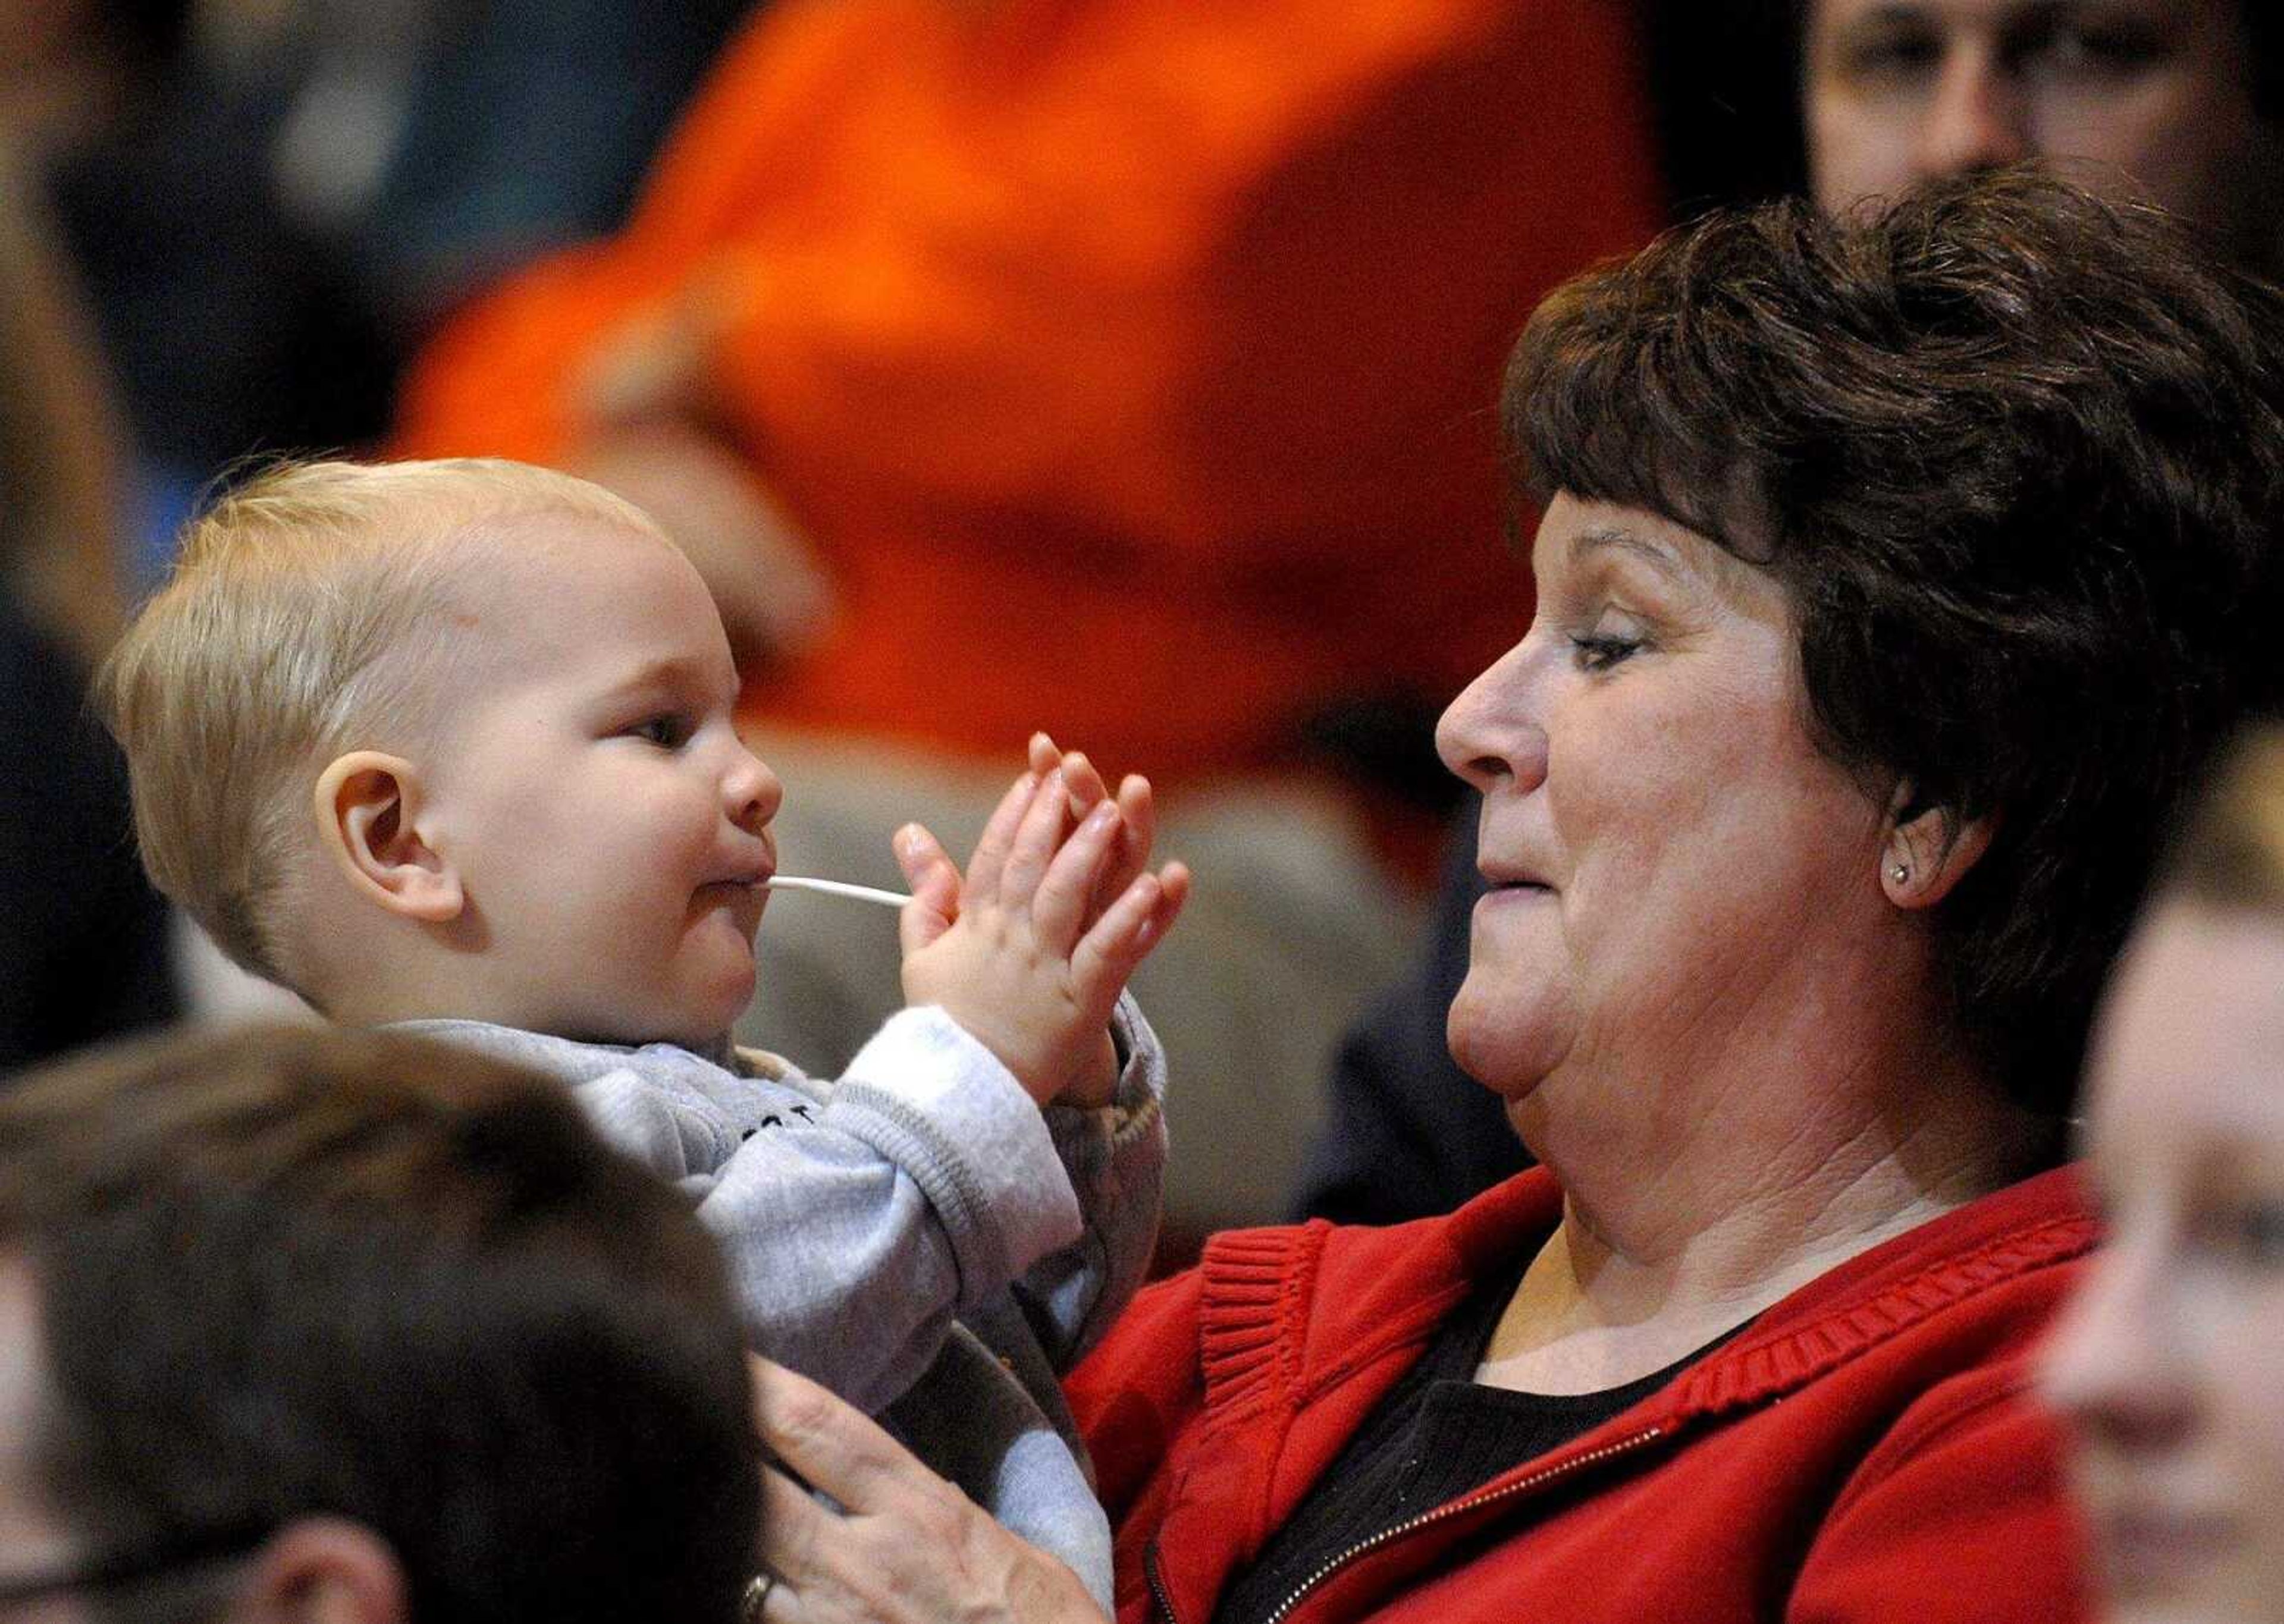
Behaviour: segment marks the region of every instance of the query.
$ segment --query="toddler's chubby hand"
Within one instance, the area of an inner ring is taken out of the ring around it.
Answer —
[[[903,987],[909,1003],[938,1004],[997,1056],[1036,1102],[1092,1106],[1108,1103],[1116,1078],[1107,1027],[1110,1011],[1131,972],[1169,928],[1189,894],[1190,872],[1178,862],[1148,871],[1154,815],[1148,782],[1129,776],[1113,798],[1083,754],[1061,754],[1043,734],[1032,740],[1031,765],[1004,797],[979,841],[964,878],[934,837],[916,824],[898,832],[894,848],[914,894],[901,916]]]

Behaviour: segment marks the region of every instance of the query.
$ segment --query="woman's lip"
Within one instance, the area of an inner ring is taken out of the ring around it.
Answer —
[[[1554,901],[1556,894],[1553,888],[1538,881],[1494,881],[1477,901],[1476,907],[1495,917],[1516,910],[1531,910]]]

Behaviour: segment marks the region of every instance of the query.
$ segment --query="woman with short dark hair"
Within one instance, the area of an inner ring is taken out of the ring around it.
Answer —
[[[2267,0],[1648,0],[1646,35],[1661,99],[1668,175],[1686,211],[1796,183],[1834,215],[1875,209],[1920,182],[2032,160],[2102,195],[2150,201],[2182,215],[2213,247],[2261,275],[2284,276],[2284,7]],[[1444,1212],[1523,1166],[1521,1147],[1443,1051],[1443,1017],[1464,972],[1468,913],[1477,897],[1471,825],[1456,830],[1420,954],[1408,976],[1351,1027],[1326,1079],[1326,1110],[1290,1204],[1295,1215],[1383,1223]]]
[[[1560,291],[1535,316],[1509,372],[1506,422],[1545,513],[1531,554],[1538,605],[1530,630],[1445,713],[1438,747],[1482,798],[1480,902],[1450,1040],[1543,1164],[1446,1217],[1391,1230],[1306,1228],[1220,1236],[1197,1270],[1146,1293],[1072,1383],[1119,1538],[1122,1620],[2062,1620],[2081,1605],[2046,1417],[2023,1400],[2030,1355],[2095,1234],[2061,1143],[2096,987],[2125,931],[2168,814],[2219,733],[2278,686],[2268,649],[2284,572],[2284,299],[2203,260],[2166,216],[2008,174],[1948,182],[1854,227],[1795,205],[1710,218]],[[849,1509],[844,1519],[776,1486],[769,1558],[796,1614],[1079,1618],[1052,1571],[978,1532],[852,1417],[777,1381],[785,1458]]]
[[[1798,202],[1710,220],[1612,271],[1576,279],[1542,305],[1512,361],[1504,397],[1508,441],[1538,506],[1560,495],[1661,514],[1766,572],[1785,591],[1818,748],[1834,761],[1964,824],[1991,818],[1991,846],[1928,919],[1944,975],[1943,1003],[1975,1058],[2026,1106],[2051,1118],[2074,1093],[2088,1012],[2137,900],[2119,871],[2140,872],[2171,800],[2268,652],[2277,619],[2248,612],[2247,596],[2272,593],[2284,530],[2284,437],[2274,430],[2277,298],[2202,260],[2148,211],[2110,212],[2022,175],[1951,184],[1916,199],[1873,230],[1837,232]]]

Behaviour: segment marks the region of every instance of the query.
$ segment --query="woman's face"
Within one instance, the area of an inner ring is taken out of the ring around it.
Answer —
[[[2155,909],[2122,964],[2098,1027],[2089,1076],[2085,1146],[2110,1233],[2051,1343],[2044,1372],[2047,1395],[2069,1425],[2073,1479],[2089,1527],[2095,1568],[2111,1620],[2284,1620],[2284,920],[2175,901]]]
[[[2275,139],[2252,110],[2249,51],[2238,0],[1812,0],[1808,17],[1804,99],[1813,192],[1826,209],[1843,212],[1868,198],[1893,197],[1923,178],[2030,159],[2046,159],[2095,191],[2135,191],[2218,230],[2248,253],[2274,243],[2274,223],[2265,218]]]
[[[1547,509],[1532,551],[1538,612],[1524,639],[1475,680],[1443,716],[1436,739],[1444,762],[1482,795],[1479,865],[1492,887],[1474,912],[1469,972],[1448,1017],[1451,1050],[1465,1067],[1503,1095],[1529,1137],[1526,1101],[1542,1080],[1567,1065],[1639,1080],[1674,1074],[1733,1034],[1795,1016],[1803,1001],[1803,956],[1852,949],[1878,909],[1881,810],[1811,743],[1789,604],[1777,580],[1684,527],[1643,511],[1558,496]]]

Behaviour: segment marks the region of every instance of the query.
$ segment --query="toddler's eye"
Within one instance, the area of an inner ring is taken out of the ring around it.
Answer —
[[[688,740],[691,731],[687,719],[677,714],[666,714],[645,719],[626,730],[630,736],[638,738],[663,748],[675,749]]]

